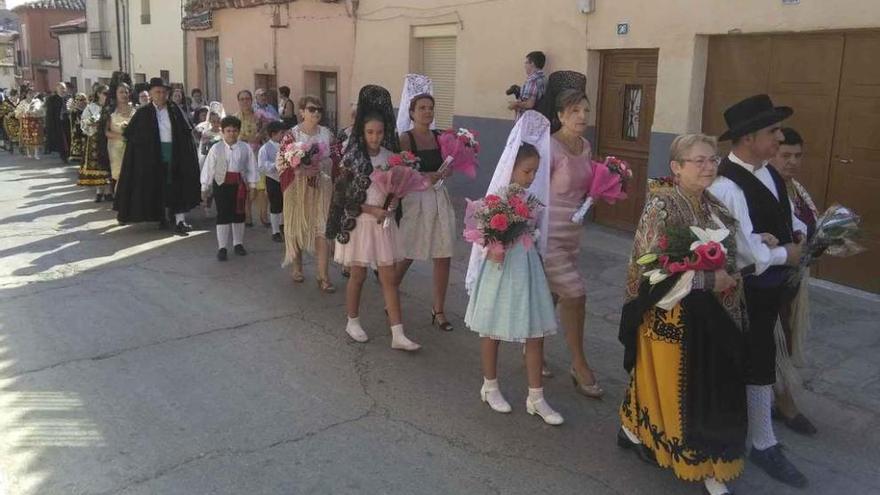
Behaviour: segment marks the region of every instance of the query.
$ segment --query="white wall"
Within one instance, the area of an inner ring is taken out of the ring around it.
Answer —
[[[181,28],[181,9],[180,0],[151,0],[150,24],[141,24],[141,0],[128,0],[129,12],[129,32],[131,48],[130,52],[131,62],[130,72],[133,78],[135,73],[145,73],[147,81],[151,77],[158,77],[161,69],[170,71],[170,82],[184,82],[184,51],[183,46],[184,34]]]

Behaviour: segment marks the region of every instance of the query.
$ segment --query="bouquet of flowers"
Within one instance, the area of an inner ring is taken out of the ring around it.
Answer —
[[[513,184],[495,194],[490,194],[481,200],[473,201],[468,200],[465,216],[465,229],[463,234],[466,241],[485,247],[491,253],[504,253],[509,246],[516,242],[522,242],[529,248],[534,241],[533,236],[533,229],[529,221],[535,217],[537,210],[543,206],[538,199],[531,195],[519,185]]]
[[[385,164],[376,167],[370,176],[372,183],[376,185],[385,196],[383,208],[388,211],[394,211],[391,207],[394,200],[398,200],[410,192],[427,190],[430,184],[419,172],[419,160],[412,152],[405,151],[399,154],[394,154],[390,156]],[[391,220],[390,216],[386,216],[382,227],[389,228]]]
[[[457,130],[449,129],[441,133],[437,139],[440,147],[441,156],[445,159],[437,173],[444,173],[451,167],[452,171],[460,172],[472,179],[476,177],[476,170],[478,166],[477,157],[480,147],[477,137],[477,132],[463,128]],[[444,180],[442,179],[435,183],[435,189],[442,187]]]
[[[628,164],[624,161],[612,156],[607,156],[604,162],[592,161],[593,172],[587,185],[588,194],[586,198],[580,207],[571,217],[571,221],[579,224],[583,222],[585,216],[595,201],[601,200],[613,205],[618,199],[626,199],[626,184],[633,174]]]
[[[648,278],[650,284],[654,285],[677,273],[681,273],[693,270],[713,271],[724,268],[727,260],[727,247],[725,243],[729,244],[731,237],[729,232],[726,228],[714,229],[705,229],[694,226],[669,229],[657,242],[658,251],[644,254],[636,260],[637,264],[651,269],[645,271],[643,275]]]
[[[303,175],[314,176],[319,170],[319,163],[321,159],[328,156],[329,150],[324,143],[315,143],[309,144],[295,141],[292,134],[288,133],[282,138],[276,163],[276,167],[279,173],[282,190],[286,189],[293,180],[297,169],[301,169]]]
[[[834,203],[817,219],[815,233],[804,246],[798,268],[792,277],[799,279],[803,274],[808,266],[818,257],[825,253],[837,257],[847,257],[863,252],[864,248],[855,241],[860,233],[859,227],[860,217],[849,208]]]

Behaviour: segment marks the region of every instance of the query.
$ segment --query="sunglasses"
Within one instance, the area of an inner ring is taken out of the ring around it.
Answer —
[[[309,113],[313,114],[318,113],[322,113],[324,108],[312,106],[308,106],[305,108]]]

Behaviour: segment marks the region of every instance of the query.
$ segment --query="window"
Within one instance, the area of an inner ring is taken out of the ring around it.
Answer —
[[[145,83],[146,81],[146,74],[142,73],[135,73],[134,76],[134,83]]]
[[[109,46],[108,42],[109,38],[109,31],[94,31],[89,33],[89,46],[91,59],[106,59],[110,58]]]
[[[622,134],[622,139],[629,141],[637,141],[639,137],[639,125],[642,94],[642,85],[626,85],[624,92],[624,104]]]
[[[71,76],[69,86],[70,84],[70,88],[69,88],[72,93],[76,93],[78,89],[78,78],[76,77],[72,77]]]
[[[432,80],[435,102],[435,123],[440,128],[447,128],[452,126],[454,110],[456,71],[456,37],[452,36],[438,36],[421,38],[421,62],[422,68],[421,72]]]
[[[150,7],[150,0],[141,0],[141,14],[140,18],[141,24],[151,24]]]

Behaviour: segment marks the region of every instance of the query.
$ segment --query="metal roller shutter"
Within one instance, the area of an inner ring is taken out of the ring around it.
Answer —
[[[456,52],[456,37],[429,37],[422,39],[422,49],[423,73],[432,80],[435,100],[435,119],[438,129],[451,128],[454,111],[456,68],[455,60]]]

